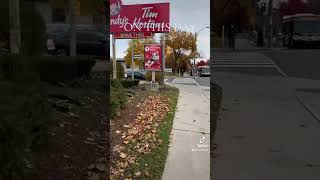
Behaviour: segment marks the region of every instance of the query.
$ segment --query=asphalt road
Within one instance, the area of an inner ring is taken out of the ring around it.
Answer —
[[[210,77],[196,77],[192,78],[201,86],[204,86],[209,87],[210,85]]]
[[[318,80],[320,79],[320,50],[318,49],[295,49],[293,50],[279,50],[267,51],[263,52],[266,56],[273,60],[275,64],[286,73],[288,77],[292,77],[309,79]]]

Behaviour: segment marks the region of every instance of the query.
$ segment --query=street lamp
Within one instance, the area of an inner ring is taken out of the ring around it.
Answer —
[[[204,27],[200,29],[200,30],[195,33],[195,51],[193,52],[196,52],[197,48],[197,37],[200,32],[205,29],[209,29],[211,27],[208,26],[206,27]],[[195,56],[194,58],[194,72],[195,70]]]

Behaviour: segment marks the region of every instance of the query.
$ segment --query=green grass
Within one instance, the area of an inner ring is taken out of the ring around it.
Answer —
[[[168,150],[170,141],[170,135],[172,128],[174,117],[176,106],[177,104],[179,91],[175,88],[166,86],[167,90],[161,94],[170,98],[170,111],[167,115],[165,119],[159,127],[158,131],[160,138],[164,142],[160,145],[159,145],[157,149],[154,149],[151,153],[142,155],[137,158],[137,164],[134,165],[128,168],[126,174],[134,178],[134,173],[137,171],[141,171],[148,170],[149,176],[140,177],[139,180],[161,180],[162,175],[164,170],[166,159],[168,154]]]

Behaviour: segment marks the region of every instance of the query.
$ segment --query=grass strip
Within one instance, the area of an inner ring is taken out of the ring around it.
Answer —
[[[137,159],[137,164],[130,166],[127,170],[127,174],[134,174],[139,171],[143,172],[147,171],[149,175],[147,176],[139,177],[139,180],[161,180],[162,175],[164,170],[165,164],[167,158],[169,145],[170,141],[170,135],[172,128],[178,97],[179,92],[177,88],[167,86],[166,91],[162,93],[163,96],[167,96],[170,100],[170,110],[165,118],[160,125],[158,129],[159,138],[164,142],[150,153],[141,155]]]

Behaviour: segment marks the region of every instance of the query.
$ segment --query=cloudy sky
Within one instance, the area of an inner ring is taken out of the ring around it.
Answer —
[[[205,27],[210,26],[210,0],[122,0],[123,5],[130,4],[157,3],[164,2],[170,2],[170,23],[174,26],[193,33],[198,32],[201,28]],[[210,58],[210,29],[204,29],[199,33],[198,38],[198,49],[203,58],[208,59]],[[121,58],[125,56],[125,52],[128,47],[128,40],[116,40],[117,48],[117,58]],[[110,43],[110,48],[112,48],[111,45]]]

